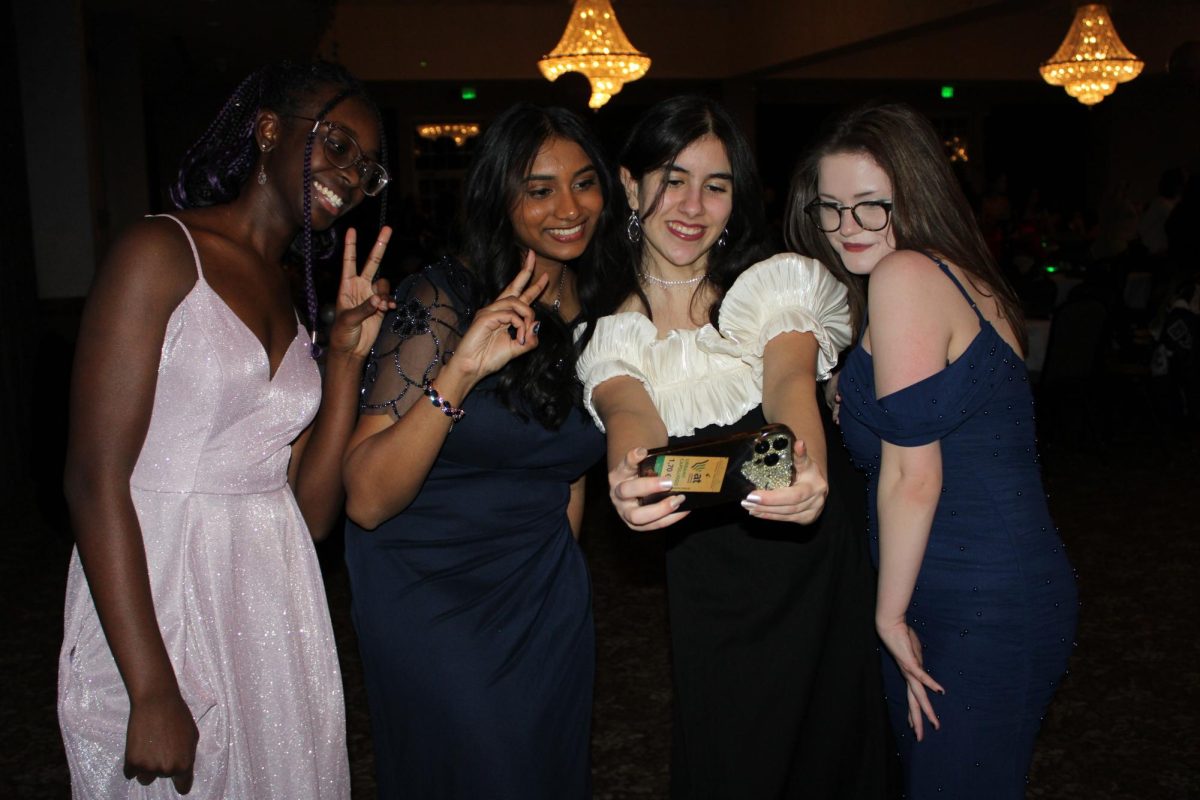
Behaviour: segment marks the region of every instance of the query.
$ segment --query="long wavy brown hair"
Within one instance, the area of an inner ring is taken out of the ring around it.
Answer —
[[[805,213],[805,208],[818,197],[818,168],[822,157],[843,153],[868,155],[887,175],[892,187],[893,208],[890,222],[897,249],[918,251],[936,256],[959,267],[976,289],[997,299],[1001,313],[1023,343],[1025,338],[1024,321],[1017,295],[1001,273],[985,241],[935,130],[926,118],[905,104],[859,106],[834,118],[794,172],[786,214],[785,237],[789,248],[821,260],[849,289],[855,331],[861,331],[865,305],[865,278],[849,272],[825,235]]]

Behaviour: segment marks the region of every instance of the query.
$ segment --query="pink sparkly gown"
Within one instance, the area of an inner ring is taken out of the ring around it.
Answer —
[[[199,280],[170,317],[161,354],[151,422],[130,483],[144,541],[158,622],[182,692],[200,730],[193,789],[187,797],[299,800],[349,797],[349,779],[341,676],[322,581],[310,535],[286,479],[291,443],[314,416],[320,401],[320,378],[301,327],[273,377],[262,344],[205,281],[191,235]],[[72,556],[67,590],[64,641],[60,657],[58,712],[76,798],[178,798],[169,778],[144,787],[122,776],[128,709],[127,694],[102,630],[77,553]]]

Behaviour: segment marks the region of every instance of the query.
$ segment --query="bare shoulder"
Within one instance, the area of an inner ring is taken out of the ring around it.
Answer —
[[[613,313],[628,313],[626,312],[638,313],[644,316],[649,316],[649,310],[639,296],[635,293],[630,293],[620,304]]]
[[[153,368],[171,317],[196,284],[197,272],[187,237],[178,224],[168,219],[143,219],[132,225],[113,243],[96,273],[82,315],[80,331],[80,358],[94,347],[97,351],[88,357],[95,361],[119,356],[125,369],[132,369],[131,364],[139,363],[137,354],[144,353],[147,369]]]
[[[890,308],[907,315],[937,306],[944,300],[944,290],[948,282],[936,264],[926,256],[914,251],[897,251],[882,258],[871,273],[868,285],[868,305],[873,322],[879,313]]]
[[[945,279],[934,261],[924,254],[909,250],[898,250],[882,258],[871,273],[870,284],[884,283],[891,287],[899,288],[907,286],[922,288],[936,281]]]
[[[197,282],[197,270],[195,260],[187,237],[179,224],[167,218],[146,218],[134,223],[114,242],[98,269],[92,293],[102,295],[116,292],[144,300],[152,300],[166,304],[173,309]]]

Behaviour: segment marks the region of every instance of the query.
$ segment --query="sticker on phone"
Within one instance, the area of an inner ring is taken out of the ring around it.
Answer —
[[[655,458],[655,472],[663,478],[669,479],[674,483],[670,492],[686,492],[715,493],[721,490],[728,465],[729,458],[714,456],[697,456],[661,454]]]

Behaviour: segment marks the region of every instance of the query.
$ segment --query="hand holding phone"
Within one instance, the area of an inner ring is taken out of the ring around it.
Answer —
[[[638,474],[643,477],[656,476],[669,479],[674,483],[671,491],[640,498],[642,505],[656,502],[671,494],[681,493],[686,497],[683,508],[697,508],[738,501],[757,489],[773,489],[789,486],[793,479],[793,454],[795,437],[786,425],[772,424],[756,430],[690,443],[686,445],[652,449],[639,465]]]

